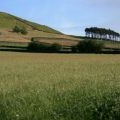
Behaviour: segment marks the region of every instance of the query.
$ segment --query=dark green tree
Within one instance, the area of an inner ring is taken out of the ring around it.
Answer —
[[[110,29],[100,28],[94,27],[90,27],[92,28],[87,28],[85,29],[86,37],[91,38],[104,39],[108,40],[112,40],[117,41],[115,40],[120,40],[120,34]]]
[[[55,43],[51,45],[49,49],[50,52],[59,52],[62,48],[62,46],[56,43]]]
[[[104,44],[93,40],[83,40],[85,41],[80,41],[76,47],[78,51],[78,52],[83,53],[100,53],[104,47]]]
[[[60,52],[60,51],[62,47],[61,45],[54,43],[56,44],[49,44],[41,43],[38,41],[36,41],[32,39],[33,40],[29,43],[28,48],[28,50],[34,52],[46,52],[51,53]]]
[[[21,32],[21,28],[19,26],[15,26],[13,29],[13,33],[14,32],[18,33]]]

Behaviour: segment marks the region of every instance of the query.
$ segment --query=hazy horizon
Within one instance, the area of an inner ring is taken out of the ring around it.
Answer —
[[[84,35],[84,29],[87,27],[95,26],[99,27],[103,27],[112,29],[118,32],[120,32],[119,22],[120,20],[120,14],[117,13],[120,11],[120,1],[118,0],[112,1],[114,0],[83,0],[60,0],[62,1],[54,0],[50,1],[46,0],[20,0],[14,0],[10,1],[8,0],[4,0],[6,1],[1,1],[0,7],[0,11],[9,13],[20,17],[40,24],[46,25],[53,28],[58,30],[66,34],[80,35]]]

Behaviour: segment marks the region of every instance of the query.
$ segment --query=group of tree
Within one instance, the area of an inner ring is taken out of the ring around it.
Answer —
[[[70,48],[72,53],[101,53],[104,47],[104,46],[103,42],[99,41],[98,43],[98,41],[90,40],[82,40],[84,41],[80,41],[77,45],[73,46]],[[36,40],[35,41],[33,37],[31,40],[31,41],[28,46],[28,51],[33,52],[39,52],[56,53],[63,52],[61,51],[65,48],[59,44],[55,43],[51,44],[42,43]]]
[[[72,50],[75,54],[75,52],[78,53],[101,53],[104,48],[104,43],[102,42],[100,42],[92,40],[82,40],[84,41],[80,41],[77,45],[72,47]]]
[[[108,40],[112,40],[116,41],[120,40],[120,34],[114,31],[114,30],[102,28],[92,27],[91,28],[87,28],[85,29],[86,37],[91,38],[104,39]]]
[[[24,35],[28,34],[27,29],[25,27],[15,26],[14,25],[13,32],[20,33]]]
[[[56,43],[52,44],[50,44],[40,43],[39,41],[35,41],[32,39],[28,46],[28,51],[33,52],[41,52],[54,53],[60,52],[61,48],[62,48],[62,46]]]

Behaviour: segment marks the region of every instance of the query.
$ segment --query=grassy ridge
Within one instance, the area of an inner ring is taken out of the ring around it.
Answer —
[[[17,24],[19,24],[21,26],[29,27],[23,23],[18,21],[13,17],[12,16],[5,13],[0,13],[0,28],[10,28],[8,29],[12,28],[11,29]]]
[[[120,74],[120,56],[118,55],[115,56],[111,55],[74,55],[42,54],[31,54],[23,53],[25,54],[8,53],[2,52],[4,53],[0,53],[0,70],[1,68],[0,77],[0,120],[61,120],[119,120],[120,116],[120,80],[119,82]]]
[[[64,46],[71,46],[77,44],[80,40],[84,40],[84,37],[76,36],[71,36],[65,35],[49,27],[28,21],[17,17],[9,14],[7,13],[0,12],[0,33],[1,33],[0,37],[0,41],[16,42],[20,43],[21,42],[29,42],[32,37],[37,37],[40,42],[49,43],[58,43]],[[23,35],[14,33],[11,31],[12,29],[15,25],[22,26],[26,27],[28,31],[28,33],[27,35]],[[104,41],[103,41],[105,44],[105,48],[110,49],[120,49],[120,42]]]
[[[38,24],[33,22],[28,21],[17,17],[9,14],[7,13],[0,12],[0,27],[3,28],[7,28],[12,29],[15,25],[27,27],[25,28],[29,29],[33,29],[33,28],[40,31],[49,32],[47,33],[61,34],[60,32],[51,28],[47,26]]]
[[[67,35],[65,35],[60,32],[49,27],[44,25],[40,25],[36,23],[25,20],[15,16],[11,15],[7,13],[0,12],[0,41],[16,42],[29,42],[32,37],[40,37],[55,38],[53,37],[70,39],[76,39],[72,37],[71,37]],[[28,33],[29,34],[25,35],[14,33],[12,32],[12,28],[16,25],[21,27],[25,27],[27,29]]]

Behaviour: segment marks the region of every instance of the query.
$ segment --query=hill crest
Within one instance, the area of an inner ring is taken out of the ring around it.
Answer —
[[[54,29],[49,27],[45,25],[41,25],[34,22],[31,22],[27,20],[17,17],[8,13],[2,12],[0,12],[0,28],[4,28],[11,29],[16,25],[26,27],[27,29],[31,29],[45,32],[49,33],[58,34],[62,34],[62,33],[56,30],[54,30]]]
[[[2,12],[0,12],[0,41],[17,42],[29,42],[31,38],[35,37],[42,38],[54,38],[52,39],[57,38],[68,39],[72,40],[77,39],[68,35],[66,35],[62,33],[47,26],[38,24],[15,16],[8,13]],[[25,27],[27,29],[28,33],[27,35],[24,35],[17,33],[12,32],[13,27],[17,26],[16,25],[20,27]]]

